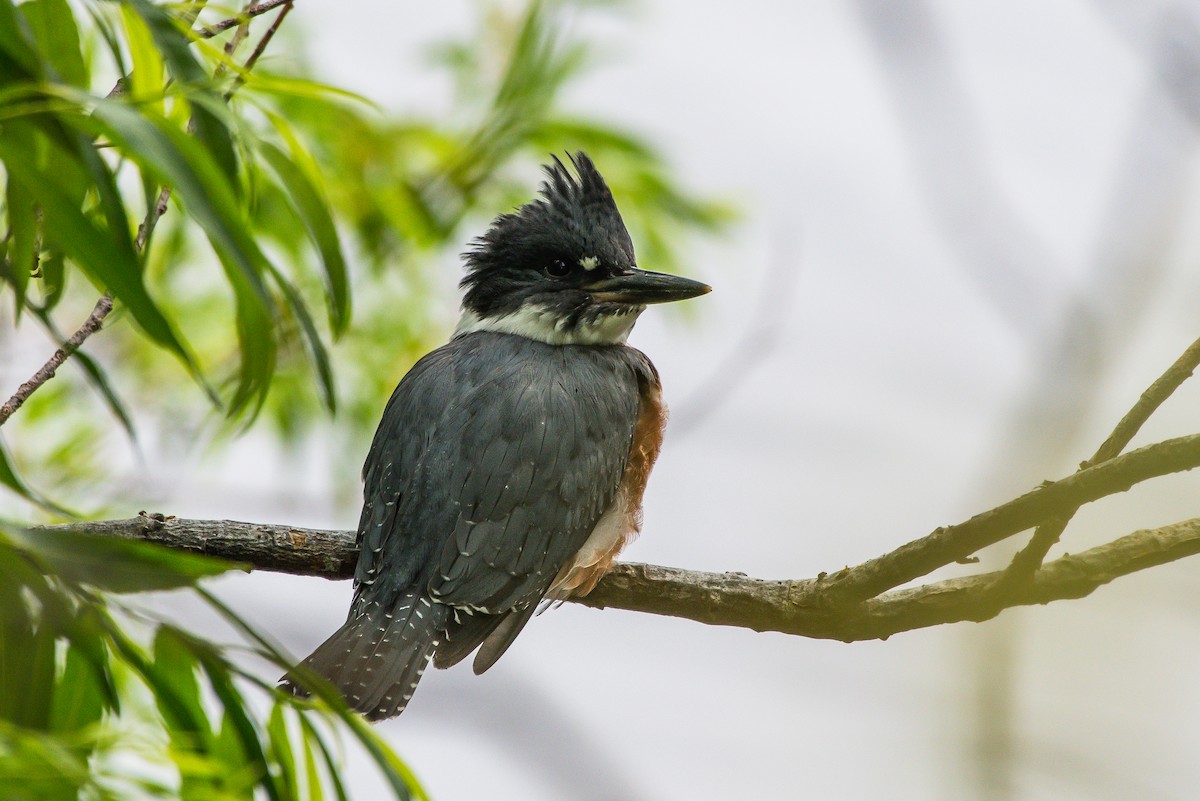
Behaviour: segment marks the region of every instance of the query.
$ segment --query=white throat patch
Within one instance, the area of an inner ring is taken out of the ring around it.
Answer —
[[[454,337],[477,331],[487,331],[517,335],[553,345],[585,345],[624,344],[642,309],[633,306],[627,313],[603,315],[590,322],[582,322],[574,328],[567,329],[562,326],[563,320],[547,310],[536,306],[525,305],[514,312],[498,317],[482,318],[472,311],[464,310],[454,333]]]

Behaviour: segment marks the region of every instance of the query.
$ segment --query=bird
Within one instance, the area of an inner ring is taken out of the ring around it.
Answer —
[[[308,695],[304,675],[316,674],[332,684],[350,707],[374,722],[403,712],[428,664],[447,669],[475,652],[473,670],[480,675],[498,661],[539,608],[590,592],[641,528],[643,492],[662,443],[667,414],[658,371],[644,354],[625,342],[646,305],[690,299],[710,292],[709,285],[679,276],[639,269],[633,244],[607,183],[586,153],[578,152],[546,164],[540,196],[497,218],[466,252],[461,318],[449,342],[424,356],[403,376],[386,406],[363,467],[364,500],[356,537],[359,550],[352,603],[345,623],[280,682],[291,693]]]

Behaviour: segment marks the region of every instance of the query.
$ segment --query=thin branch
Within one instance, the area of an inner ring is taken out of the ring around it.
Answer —
[[[1125,448],[1152,414],[1200,367],[1200,338],[1190,345],[1180,357],[1140,396],[1138,401],[1118,423],[1110,435],[1091,458],[1081,464],[1081,468],[1087,468],[1116,456]]]
[[[263,35],[244,64],[241,73],[234,79],[233,83],[224,96],[227,102],[232,96],[245,82],[245,76],[255,65],[278,30],[284,19],[292,9],[293,5],[290,1],[283,3],[283,7],[268,29]]]
[[[1112,459],[1123,451],[1150,417],[1200,366],[1200,339],[1198,339],[1141,395],[1135,404],[1118,423],[1112,432],[1091,458],[1080,464],[1081,470]],[[1015,556],[992,588],[993,602],[1000,608],[1004,607],[1006,598],[1022,586],[1029,583],[1051,549],[1058,541],[1077,510],[1070,511],[1038,525],[1028,543]]]
[[[135,246],[139,252],[143,250],[159,220],[167,210],[171,191],[169,187],[163,187],[160,191],[156,203],[147,213],[146,217],[139,226],[135,242]]]
[[[93,309],[82,325],[56,350],[43,366],[12,395],[0,408],[0,427],[8,420],[36,390],[55,376],[56,372],[76,350],[80,348],[86,339],[101,328],[104,320],[113,309],[113,296],[106,291],[98,300]],[[159,218],[166,212],[171,189],[163,187],[155,204],[149,211],[139,227],[135,242],[136,250],[142,251]]]
[[[847,600],[829,592],[829,582],[823,578],[789,581],[761,580],[734,573],[712,573],[629,563],[616,565],[587,598],[571,600],[595,608],[614,608],[683,618],[705,623],[842,641],[881,639],[897,633],[947,623],[988,619],[1001,611],[985,601],[998,572],[960,578],[893,592],[865,602]],[[357,558],[354,533],[224,521],[184,520],[144,514],[134,519],[76,523],[46,527],[89,535],[142,540],[242,562],[258,569],[336,579],[351,578]],[[1047,603],[1055,600],[1081,598],[1118,577],[1200,553],[1200,518],[1152,530],[1138,531],[1107,544],[1048,563],[1008,602],[1009,606]]]
[[[105,292],[96,303],[93,309],[84,322],[61,347],[56,350],[43,366],[10,397],[0,408],[0,425],[4,424],[38,388],[51,379],[69,356],[77,350],[89,336],[100,329],[104,320],[113,308],[113,298]]]
[[[265,0],[264,2],[248,6],[242,13],[237,16],[225,19],[206,27],[193,31],[196,36],[203,39],[211,38],[229,29],[242,24],[252,18],[268,12],[282,5],[290,5],[294,0]]]
[[[945,565],[964,560],[979,550],[1102,497],[1118,493],[1150,478],[1200,467],[1200,435],[1189,435],[1144,447],[1054,482],[1048,482],[1017,498],[956,525],[940,528],[925,537],[910,542],[891,552],[830,576],[827,580],[831,594],[843,600],[864,600],[927,574]]]
[[[618,608],[690,619],[713,625],[725,625],[847,642],[886,638],[896,633],[950,623],[991,619],[1000,611],[987,602],[987,590],[1000,574],[992,573],[944,581],[889,593],[862,603],[831,602],[820,581],[763,581],[736,574],[703,573],[635,564],[619,564],[586,599],[573,599],[588,606]],[[1135,532],[1105,545],[1047,563],[1035,574],[1033,582],[1009,600],[1009,606],[1043,604],[1057,600],[1081,598],[1118,577],[1200,553],[1200,519],[1193,519],[1162,528]]]

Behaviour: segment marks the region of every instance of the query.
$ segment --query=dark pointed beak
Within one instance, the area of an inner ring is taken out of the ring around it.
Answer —
[[[634,269],[627,274],[605,278],[584,286],[596,301],[637,305],[655,304],[688,299],[709,293],[712,287],[700,282],[674,275]]]

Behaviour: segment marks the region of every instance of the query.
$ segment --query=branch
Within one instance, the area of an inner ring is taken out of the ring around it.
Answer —
[[[989,587],[1002,574],[998,572],[944,581],[892,592],[858,604],[830,598],[825,581],[814,579],[795,581],[766,581],[735,574],[704,573],[639,564],[618,564],[587,598],[571,599],[596,608],[611,607],[684,618],[712,625],[724,625],[848,642],[886,638],[896,633],[955,622],[988,620],[1001,611],[990,602]],[[1006,601],[1008,606],[1043,604],[1057,600],[1081,598],[1118,577],[1200,553],[1200,517],[1157,529],[1138,531],[1099,547],[1047,563],[1035,573],[1032,582]]]
[[[237,16],[225,19],[206,27],[199,29],[194,32],[197,37],[204,39],[211,38],[229,29],[242,24],[252,18],[268,12],[282,5],[289,5],[294,0],[264,0],[266,1],[248,6]]]
[[[887,554],[839,572],[828,579],[828,592],[843,600],[864,600],[927,574],[945,565],[965,560],[979,550],[1102,497],[1125,491],[1134,485],[1150,478],[1200,467],[1200,435],[1190,435],[1150,445],[1092,467],[1087,468],[1059,481],[1049,482],[1011,501],[954,526],[942,527]]]
[[[96,303],[93,309],[84,322],[29,380],[22,384],[17,390],[0,408],[0,425],[4,424],[36,390],[52,378],[69,356],[77,350],[89,336],[100,329],[104,320],[113,308],[113,298],[105,292]]]
[[[984,574],[895,591],[863,603],[838,597],[827,578],[766,581],[735,573],[711,573],[632,563],[617,564],[589,596],[570,600],[595,608],[614,608],[689,619],[697,622],[850,642],[885,638],[900,632],[954,622],[987,620],[1001,611],[989,602],[988,589],[1001,573]],[[351,578],[357,558],[354,533],[227,521],[186,520],[144,514],[133,519],[76,523],[44,527],[87,535],[141,540],[245,563],[257,569],[334,579]],[[1200,522],[1199,518],[1156,529],[1135,532],[1105,545],[1050,562],[1035,573],[1032,582],[1006,601],[1010,607],[1084,597],[1100,586],[1128,574],[1200,553]]]
[[[1200,340],[1196,340],[1140,397],[1090,459],[1079,464],[1081,470],[1112,459],[1121,453],[1151,416],[1200,366]],[[1005,598],[1030,581],[1043,562],[1050,549],[1057,543],[1077,510],[1071,510],[1038,525],[1029,541],[1013,558],[1008,567],[991,588],[993,602],[1003,607]]]

